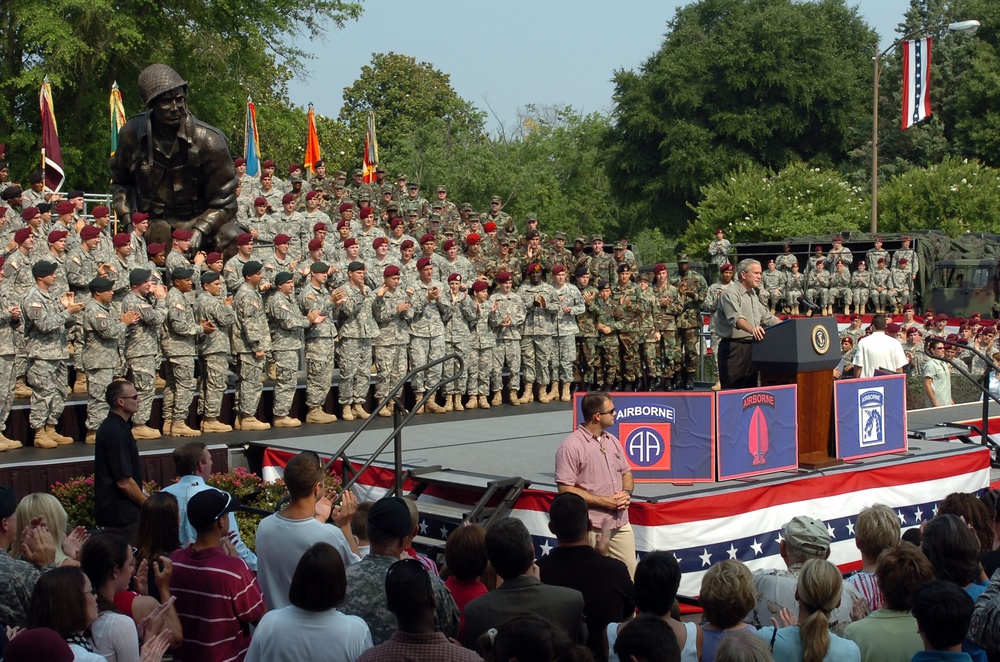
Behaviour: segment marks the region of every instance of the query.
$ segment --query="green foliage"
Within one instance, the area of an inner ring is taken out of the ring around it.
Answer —
[[[699,204],[691,208],[697,215],[681,239],[688,252],[706,258],[708,245],[716,228],[723,228],[731,242],[772,241],[794,236],[841,232],[866,228],[869,224],[870,206],[862,190],[852,187],[835,172],[807,166],[799,162],[775,173],[759,166],[748,166],[730,174],[723,180],[705,187]]]
[[[0,4],[0,21],[6,28],[0,35],[0,134],[6,138],[13,179],[23,181],[38,162],[39,138],[38,90],[45,75],[51,80],[68,185],[101,192],[107,188],[107,161],[110,139],[108,100],[112,82],[119,82],[127,114],[140,112],[142,103],[136,83],[140,70],[156,61],[170,64],[190,83],[190,108],[202,120],[216,126],[229,136],[233,153],[241,152],[246,98],[251,94],[258,105],[262,150],[285,163],[304,148],[305,113],[292,107],[287,98],[286,83],[310,55],[290,46],[293,37],[305,33],[321,40],[330,24],[340,27],[361,14],[361,4],[336,0],[276,0],[266,3],[231,0],[204,2],[129,0],[51,0],[45,3],[13,0]]]
[[[889,182],[879,190],[880,215],[879,229],[886,232],[899,232],[915,228],[939,229],[954,238],[968,232],[996,232],[1000,224],[1000,170],[985,166],[978,161],[948,157],[941,164],[923,168],[915,168]]]
[[[679,9],[659,50],[636,71],[615,72],[615,120],[607,136],[607,165],[613,191],[639,218],[656,219],[669,235],[682,231],[689,216],[687,204],[700,200],[702,187],[739,168],[756,164],[777,170],[793,162],[838,163],[853,146],[854,127],[870,112],[871,50],[876,34],[843,0],[796,2],[789,0],[700,0]]]
[[[56,482],[50,486],[50,491],[61,504],[67,513],[67,521],[70,527],[83,526],[89,530],[96,528],[95,517],[95,502],[94,473],[86,477],[76,477],[63,482]],[[159,486],[153,481],[144,481],[142,488],[149,494],[160,490]]]

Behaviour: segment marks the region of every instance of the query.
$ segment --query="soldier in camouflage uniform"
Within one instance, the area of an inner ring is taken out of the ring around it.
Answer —
[[[867,305],[870,296],[871,278],[871,273],[867,269],[865,260],[860,260],[857,265],[857,270],[851,275],[851,288],[853,308],[856,313],[865,314]]]
[[[319,310],[317,320],[305,331],[305,354],[307,378],[306,399],[308,411],[306,422],[322,424],[336,422],[337,416],[324,412],[323,407],[332,384],[337,328],[333,320],[335,314],[332,306],[346,297],[346,293],[340,289],[331,292],[327,286],[329,266],[325,263],[317,261],[311,264],[309,270],[309,280],[301,289],[298,295],[298,304],[302,312],[308,316],[314,310]]]
[[[760,299],[763,304],[768,307],[771,313],[775,315],[777,307],[783,303],[785,294],[786,274],[776,268],[777,266],[775,258],[768,261],[767,269],[762,275],[760,291]]]
[[[890,270],[890,304],[894,313],[900,312],[903,306],[912,303],[911,294],[911,285],[913,280],[913,276],[909,269],[907,258],[899,258],[898,265]]]
[[[658,346],[660,335],[656,328],[654,313],[657,303],[653,292],[650,288],[651,275],[647,272],[639,275],[639,289],[642,306],[642,314],[640,321],[639,333],[643,383],[641,389],[646,391],[655,390],[662,377],[661,367],[658,358]]]
[[[448,277],[449,297],[452,309],[452,315],[445,325],[445,336],[446,354],[456,353],[463,358],[464,364],[458,378],[445,386],[445,411],[464,411],[462,397],[466,392],[468,384],[470,363],[468,359],[471,339],[470,325],[475,319],[475,308],[471,297],[467,291],[462,274],[453,271]],[[451,361],[445,364],[445,370],[450,374],[458,371],[458,365]]]
[[[902,268],[899,263],[905,259],[905,270],[911,274],[911,280],[915,280],[919,269],[919,264],[917,254],[911,247],[911,238],[905,235],[902,239],[902,247],[893,253],[891,267],[894,268]]]
[[[544,281],[545,273],[541,263],[536,262],[529,265],[527,271],[529,281],[518,289],[526,309],[526,318],[521,330],[522,363],[525,381],[523,395],[520,399],[522,403],[532,402],[534,398],[534,385],[538,386],[538,401],[544,404],[552,401],[550,365],[554,349],[553,339],[555,318],[559,310],[558,298],[551,285]]]
[[[720,228],[715,231],[715,239],[710,242],[708,250],[710,257],[712,263],[719,267],[729,263],[729,255],[731,251],[731,243],[724,236],[724,231]]]
[[[851,280],[851,275],[844,261],[838,260],[836,264],[835,270],[831,277],[830,288],[830,300],[831,310],[835,307],[838,300],[842,302],[845,315],[849,315],[852,299]]]
[[[417,368],[444,356],[445,352],[444,333],[444,325],[453,313],[450,300],[445,294],[441,282],[433,278],[436,268],[429,256],[423,256],[416,261],[419,278],[412,286],[413,317],[410,324],[410,349],[411,367]],[[442,373],[442,365],[438,364],[420,372],[412,379],[412,385],[417,401],[421,399],[427,389],[436,385],[440,380]],[[426,410],[436,413],[444,413],[445,409],[438,405],[433,394],[426,403]],[[424,411],[422,407],[417,410],[418,415]]]
[[[304,346],[304,332],[318,315],[318,311],[310,311],[309,316],[303,315],[298,305],[293,299],[294,283],[292,273],[285,271],[281,271],[274,275],[274,291],[268,298],[265,305],[271,336],[271,352],[275,367],[275,377],[273,415],[273,424],[275,428],[293,428],[301,426],[301,420],[290,416],[298,379],[299,355]]]
[[[502,211],[502,206],[503,202],[501,196],[491,196],[490,206],[490,210],[487,214],[484,223],[489,222],[493,222],[501,233],[508,235],[516,235],[517,229],[513,218],[507,213]]]
[[[522,264],[521,259],[512,253],[511,248],[511,243],[509,239],[504,238],[499,240],[498,249],[497,254],[489,260],[485,275],[489,278],[491,282],[496,282],[496,276],[501,272],[505,272],[511,275],[513,279],[513,285],[515,288],[519,285],[521,280]]]
[[[132,374],[130,381],[134,384],[139,395],[139,409],[133,416],[133,436],[137,439],[158,439],[161,433],[148,425],[154,398],[156,373],[159,363],[159,341],[160,329],[167,316],[165,301],[167,293],[165,286],[151,284],[151,272],[147,269],[133,269],[130,274],[130,291],[122,301],[122,313],[134,311],[139,312],[139,321],[127,327],[124,356],[125,362]]]
[[[839,236],[835,236],[832,241],[832,247],[828,254],[831,264],[835,265],[838,259],[843,261],[848,270],[853,263],[853,255],[849,248],[843,247],[843,239]]]
[[[13,240],[18,246],[6,259],[4,269],[4,286],[9,295],[11,300],[19,304],[22,298],[34,285],[31,268],[34,263],[31,253],[34,246],[34,238],[29,228],[21,228],[13,233]],[[23,333],[16,333],[14,337],[16,351],[14,369],[16,378],[15,397],[22,398],[31,396],[31,391],[25,383],[25,375],[27,368],[27,361],[25,351],[25,341]]]
[[[163,400],[164,434],[168,436],[195,437],[201,434],[200,430],[189,427],[186,422],[197,388],[194,368],[197,355],[197,345],[200,337],[215,332],[215,327],[210,321],[197,319],[192,281],[193,270],[178,267],[172,273],[173,287],[169,290],[165,301],[167,312],[164,337],[162,343],[166,385],[163,390]]]
[[[496,334],[490,323],[490,319],[494,305],[500,305],[496,302],[490,303],[488,285],[485,280],[478,280],[472,284],[468,311],[471,315],[470,328],[469,350],[466,360],[468,371],[468,379],[467,392],[469,396],[465,408],[470,409],[480,408],[487,409],[491,406],[488,399],[490,394],[490,381],[496,344]]]
[[[553,278],[555,282],[553,289],[556,296],[559,309],[556,315],[555,324],[552,380],[554,385],[552,393],[558,395],[560,401],[567,402],[571,400],[571,383],[575,381],[574,372],[577,356],[576,338],[580,330],[576,317],[586,312],[582,294],[578,288],[567,283],[566,267],[562,264],[558,264],[553,267]],[[556,388],[561,381],[561,389]]]
[[[21,321],[21,309],[16,303],[12,301],[3,285],[3,274],[4,258],[0,256],[0,449],[5,450],[20,448],[23,444],[4,435],[14,396],[15,377],[14,372],[15,340],[13,336],[22,334],[19,328]]]
[[[85,302],[75,302],[72,294],[66,294],[60,299],[49,293],[56,279],[56,264],[42,260],[31,266],[36,285],[24,295],[21,301],[26,356],[28,360],[27,381],[32,390],[29,423],[35,431],[34,444],[41,448],[53,448],[61,444],[72,444],[74,439],[58,433],[55,428],[63,412],[68,378],[66,363],[68,357],[67,329],[73,324],[73,316],[83,309]]]
[[[679,385],[674,383],[679,377],[682,359],[681,349],[678,344],[677,336],[676,317],[683,312],[683,303],[676,287],[669,282],[669,276],[666,266],[661,263],[654,266],[653,273],[655,281],[651,289],[657,303],[654,309],[655,325],[660,335],[657,352],[657,357],[661,365],[662,380],[660,386],[660,390],[671,390]]]
[[[629,264],[623,263],[616,268],[616,283],[612,290],[612,297],[625,312],[625,316],[618,334],[620,343],[622,376],[626,390],[636,391],[638,387],[637,383],[641,375],[641,359],[639,353],[641,317],[644,311],[638,287],[631,280],[631,268]]]
[[[830,290],[831,274],[825,269],[826,262],[823,260],[818,260],[814,262],[813,271],[807,274],[807,297],[812,301],[821,307],[821,315],[827,315],[831,314],[830,296]],[[811,316],[814,312],[811,309],[807,312],[807,316]]]
[[[670,281],[677,289],[684,309],[676,319],[676,326],[680,336],[683,350],[682,377],[685,390],[694,390],[694,376],[697,371],[699,356],[699,336],[703,326],[700,308],[708,287],[704,278],[699,273],[689,270],[690,259],[686,254],[682,254],[677,258],[678,272]]]
[[[871,273],[870,298],[876,309],[876,313],[885,313],[889,306],[893,304],[890,294],[891,280],[890,282],[891,272],[886,268],[887,258],[879,256],[876,269]]]
[[[583,312],[577,315],[578,332],[577,337],[577,361],[574,376],[580,390],[591,391],[597,388],[595,372],[598,359],[597,346],[598,334],[596,326],[596,313],[593,307],[595,301],[599,295],[597,288],[590,285],[590,276],[589,269],[585,266],[578,266],[575,273],[575,285],[580,293],[584,308]]]
[[[254,242],[252,234],[247,231],[238,235],[235,241],[237,253],[230,258],[225,264],[223,271],[223,276],[227,291],[234,292],[239,288],[243,281],[242,272],[242,266],[253,259],[254,247]]]
[[[783,253],[777,256],[776,263],[778,270],[786,274],[791,273],[793,265],[798,265],[798,259],[791,251],[791,247],[789,243],[785,243],[783,246]]]
[[[262,299],[258,289],[263,277],[262,264],[251,260],[242,267],[244,281],[236,291],[233,304],[236,320],[231,329],[232,350],[237,362],[237,381],[234,408],[237,414],[235,428],[239,430],[270,430],[270,424],[260,421],[255,417],[262,391],[262,379],[266,354],[271,349],[269,329]]]
[[[878,259],[885,259],[887,269],[891,263],[889,252],[883,249],[883,241],[880,236],[876,236],[873,241],[875,246],[867,252],[866,262],[872,266],[872,271],[878,268]]]
[[[199,407],[203,416],[200,428],[203,433],[220,433],[232,431],[232,427],[217,420],[221,412],[223,394],[228,386],[229,358],[231,349],[230,338],[231,328],[235,322],[235,314],[232,308],[233,300],[231,296],[223,298],[222,293],[223,284],[220,272],[205,271],[200,278],[202,289],[196,299],[197,319],[210,321],[216,328],[216,332],[202,336],[198,347],[201,360],[201,377]]]
[[[116,374],[120,374],[121,355],[120,348],[126,339],[127,326],[136,324],[140,318],[138,310],[115,314],[112,310],[113,280],[99,276],[92,279],[89,287],[92,297],[86,304],[82,314],[82,335],[80,349],[82,363],[91,366],[87,373],[87,395],[86,444],[96,444],[96,431],[111,410],[105,400],[105,391]]]
[[[502,404],[502,369],[507,366],[510,374],[508,395],[510,403],[515,406],[522,404],[518,394],[521,378],[521,336],[520,329],[527,315],[525,305],[520,295],[512,290],[513,276],[510,272],[502,271],[495,276],[499,287],[490,298],[491,306],[491,315],[490,322],[497,334],[497,342],[491,378],[493,397],[490,403],[494,407]]]
[[[456,222],[460,219],[458,208],[455,204],[447,199],[447,187],[443,185],[436,186],[436,201],[442,205],[442,209],[441,216],[446,223],[452,224]]]
[[[625,312],[612,295],[612,289],[610,283],[604,279],[598,283],[599,297],[592,305],[595,311],[596,319],[596,326],[599,334],[597,346],[598,352],[595,378],[598,385],[609,391],[614,390],[621,385],[618,380],[620,362],[618,333],[625,318]]]
[[[709,286],[701,307],[702,312],[710,316],[715,314],[719,299],[724,289],[732,283],[735,269],[734,265],[727,263],[720,267],[720,281]],[[710,325],[711,339],[711,346],[717,362],[721,339],[718,335],[714,325]],[[716,381],[712,388],[716,390],[721,390],[721,383],[719,379],[718,365],[716,365]]]
[[[345,297],[337,306],[339,325],[340,345],[338,353],[340,369],[339,399],[343,412],[342,420],[351,421],[355,418],[367,419],[369,414],[364,405],[368,398],[373,357],[372,342],[379,334],[379,327],[372,314],[374,293],[365,286],[365,265],[361,262],[353,262],[347,265],[348,279],[344,287]]]
[[[372,304],[372,314],[379,327],[379,333],[373,340],[377,377],[375,393],[376,401],[381,402],[387,397],[391,388],[407,374],[407,350],[410,338],[409,331],[409,323],[413,315],[413,310],[408,291],[400,286],[402,277],[400,268],[395,265],[388,265],[383,271],[383,284],[375,291],[375,298]],[[393,413],[394,403],[390,402],[379,412],[379,416],[388,417]]]
[[[590,240],[592,251],[588,265],[590,269],[591,277],[592,281],[606,280],[610,283],[617,279],[614,255],[604,252],[604,244],[603,237],[599,235],[593,235]]]

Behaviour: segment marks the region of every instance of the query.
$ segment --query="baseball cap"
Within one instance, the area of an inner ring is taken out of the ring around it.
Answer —
[[[782,527],[784,538],[787,543],[801,551],[814,556],[822,557],[826,555],[830,548],[831,539],[826,525],[821,521],[808,516],[796,516]]]
[[[226,492],[210,487],[199,492],[190,498],[187,505],[187,516],[190,523],[196,530],[202,529],[220,519],[227,513],[232,512],[241,506],[239,498]]]
[[[392,496],[383,498],[375,502],[369,512],[367,525],[384,533],[400,537],[407,536],[412,532],[413,527],[409,509],[401,497]]]

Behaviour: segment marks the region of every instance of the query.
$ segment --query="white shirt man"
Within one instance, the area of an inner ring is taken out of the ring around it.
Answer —
[[[885,333],[886,319],[884,315],[876,314],[873,319],[874,332],[859,341],[854,361],[855,367],[855,377],[873,377],[877,369],[900,373],[908,362],[900,342],[895,338],[889,336]]]

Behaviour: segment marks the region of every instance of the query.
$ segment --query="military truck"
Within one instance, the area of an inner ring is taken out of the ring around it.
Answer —
[[[937,231],[919,230],[907,234],[911,239],[911,247],[918,256],[918,273],[914,285],[914,305],[921,312],[931,311],[959,318],[979,312],[985,316],[1000,318],[1000,239],[997,235],[969,234],[956,239],[950,238]],[[759,260],[763,265],[783,252],[784,243],[789,243],[791,251],[796,256],[803,271],[809,256],[821,245],[828,254],[833,235],[819,235],[807,237],[795,237],[780,241],[735,243],[737,259],[752,258]],[[845,232],[840,235],[846,248],[850,249],[855,258],[850,271],[856,270],[856,264],[874,245],[874,235],[856,232]],[[903,234],[882,234],[883,248],[891,255],[902,246]]]

